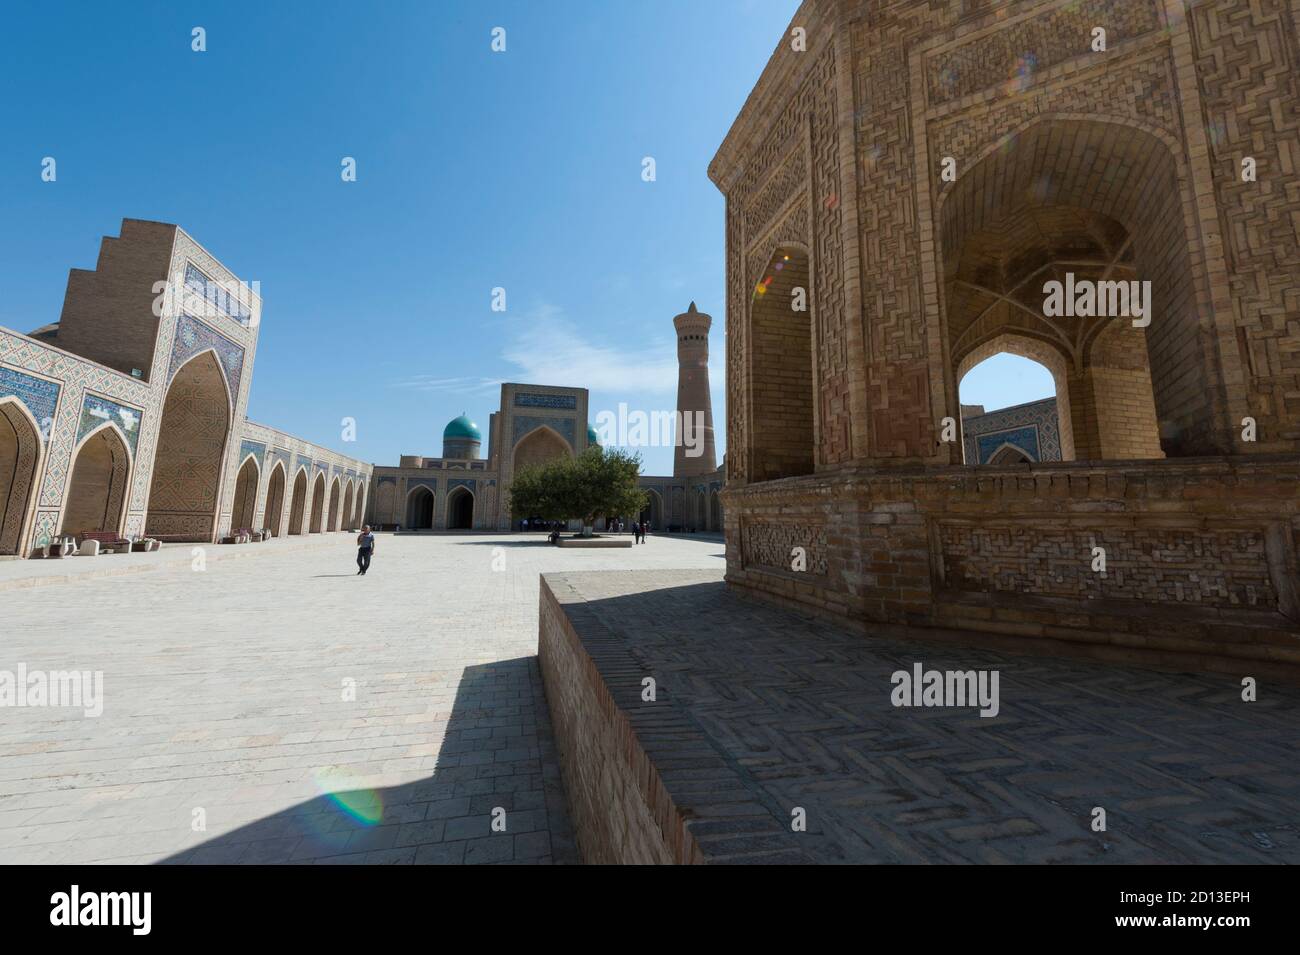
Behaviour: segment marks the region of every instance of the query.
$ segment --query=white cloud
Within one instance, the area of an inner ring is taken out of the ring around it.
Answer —
[[[416,375],[396,380],[392,383],[393,387],[428,392],[450,392],[458,394],[485,394],[499,389],[503,379],[480,377],[440,377],[429,375]]]
[[[629,335],[625,345],[597,342],[581,332],[554,306],[544,305],[511,322],[515,330],[502,352],[502,358],[520,369],[520,381],[543,384],[584,387],[591,391],[618,394],[676,394],[678,370],[674,339],[661,335],[647,335],[642,328]]]

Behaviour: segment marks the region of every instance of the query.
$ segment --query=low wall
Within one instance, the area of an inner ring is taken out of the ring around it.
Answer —
[[[543,574],[540,585],[539,660],[570,812],[583,862],[601,864],[696,864],[726,862],[805,862],[806,858],[777,835],[774,845],[755,855],[752,842],[743,848],[717,836],[738,826],[736,820],[771,816],[718,751],[660,687],[653,702],[642,701],[642,680],[647,672],[630,653],[623,639],[606,628],[569,576]]]
[[[963,631],[1058,646],[1102,658],[1232,672],[1248,663],[1256,669],[1300,678],[1300,457],[1263,456],[1131,462],[1077,462],[978,468],[850,469],[739,487],[725,491],[728,583],[751,594],[824,611],[856,622]]]

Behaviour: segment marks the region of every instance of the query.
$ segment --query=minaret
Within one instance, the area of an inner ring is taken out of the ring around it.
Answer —
[[[687,311],[673,318],[678,337],[679,378],[677,404],[682,431],[674,456],[674,477],[687,477],[711,474],[717,469],[708,367],[708,335],[712,317],[697,310],[695,303],[691,302]],[[697,456],[687,455],[693,446]]]

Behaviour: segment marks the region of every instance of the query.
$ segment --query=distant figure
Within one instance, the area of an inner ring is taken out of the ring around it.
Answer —
[[[638,520],[633,526],[634,540],[635,543],[644,543],[645,523]]]
[[[375,545],[375,538],[369,525],[365,525],[357,538],[358,550],[357,562],[359,575],[365,575],[369,568]]]
[[[522,520],[522,530],[527,533],[529,526],[529,522],[526,518]]]
[[[561,535],[558,526],[555,526],[552,530],[548,538],[549,542],[553,545],[558,545],[559,540]]]

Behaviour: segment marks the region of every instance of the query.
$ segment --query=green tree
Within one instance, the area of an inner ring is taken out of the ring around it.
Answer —
[[[566,458],[521,470],[515,475],[509,492],[511,513],[516,518],[534,516],[547,520],[581,520],[586,536],[597,518],[640,513],[647,504],[647,493],[637,487],[641,462],[640,455],[617,449],[607,449],[592,447],[576,458]]]

